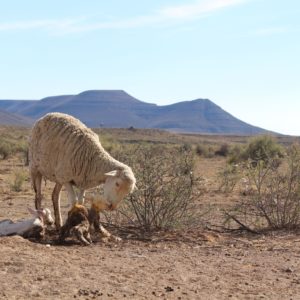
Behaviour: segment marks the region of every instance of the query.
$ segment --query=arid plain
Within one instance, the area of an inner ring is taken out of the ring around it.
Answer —
[[[196,173],[205,179],[204,192],[199,195],[199,210],[208,211],[198,222],[188,228],[142,234],[139,229],[127,224],[115,226],[107,224],[107,218],[101,217],[106,228],[122,238],[121,242],[103,241],[94,233],[92,246],[81,246],[76,239],[69,239],[65,244],[57,244],[56,239],[57,235],[52,231],[41,241],[30,241],[17,236],[0,238],[0,299],[7,299],[300,299],[300,238],[298,232],[283,230],[254,234],[241,230],[230,230],[223,225],[222,210],[234,204],[242,196],[238,185],[230,194],[219,191],[219,174],[226,164],[226,158],[219,156],[205,157],[196,155]],[[34,207],[34,197],[23,153],[20,151],[0,161],[0,219],[20,219],[28,217],[27,207]],[[216,148],[223,143],[244,144],[248,139],[243,137],[202,136],[169,134],[161,131],[117,130],[101,130],[99,135],[103,137],[103,145],[109,148],[111,142],[128,143],[145,143],[160,144],[168,146],[178,144],[205,144]],[[27,129],[2,127],[0,132],[3,138],[16,142],[25,142],[31,130]],[[44,206],[52,209],[51,192],[54,184],[48,181],[43,184],[44,196]],[[62,197],[64,218],[67,212],[67,201],[64,191]],[[15,181],[17,174],[21,174],[21,187],[17,190]],[[293,142],[293,138],[281,138],[280,143],[287,144]]]

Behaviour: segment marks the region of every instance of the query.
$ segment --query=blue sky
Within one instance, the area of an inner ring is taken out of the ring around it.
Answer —
[[[285,134],[300,135],[300,0],[155,0],[149,1],[127,0],[112,0],[108,1],[94,0],[85,1],[81,0],[12,0],[8,1],[0,0],[0,83],[0,99],[40,99],[47,96],[66,94],[76,94],[89,89],[122,89],[140,100],[163,105],[185,100],[208,98],[230,113],[248,123]]]

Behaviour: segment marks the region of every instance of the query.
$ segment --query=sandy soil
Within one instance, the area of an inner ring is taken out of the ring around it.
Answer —
[[[70,239],[63,245],[56,244],[55,236],[50,235],[39,243],[26,240],[21,237],[0,237],[0,299],[150,299],[300,299],[300,238],[296,233],[280,232],[261,235],[219,233],[197,228],[186,232],[158,233],[151,238],[142,240],[124,228],[113,231],[124,239],[118,243],[112,241],[102,242],[94,235],[94,245],[83,247],[74,239]],[[2,195],[0,202],[0,219],[9,218],[16,219],[28,216],[26,206],[33,206],[33,193],[27,180],[21,192],[12,192],[13,170],[20,168],[22,164],[15,160],[0,162],[0,188]],[[231,200],[223,195],[211,192],[205,196],[207,202],[219,204]],[[45,206],[52,208],[50,200],[51,185],[47,184],[45,191]],[[207,172],[208,179],[214,175]]]
[[[239,299],[300,299],[300,252],[299,248],[300,240],[297,236],[284,233],[271,236],[248,237],[220,235],[200,232],[188,232],[188,238],[173,236],[163,238],[159,241],[149,241],[145,242],[129,239],[116,244],[111,242],[107,243],[97,242],[88,247],[80,246],[74,240],[63,246],[34,243],[19,237],[6,237],[0,239],[0,299],[122,299]]]

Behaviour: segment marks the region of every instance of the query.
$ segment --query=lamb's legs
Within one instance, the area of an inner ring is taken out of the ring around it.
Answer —
[[[52,193],[52,198],[53,206],[54,210],[55,220],[56,229],[60,229],[62,225],[62,219],[60,209],[60,192],[62,188],[62,185],[58,183],[57,182]]]
[[[72,184],[68,183],[65,184],[65,189],[66,187],[69,203],[72,207],[77,201],[77,197],[75,192],[72,186]]]
[[[89,225],[88,221],[86,222],[84,222],[78,225],[73,228],[73,231],[79,241],[83,243],[85,245],[90,245],[92,242],[89,231]]]
[[[103,236],[108,238],[112,237],[112,234],[107,230],[100,224],[99,229],[101,233]]]
[[[103,241],[108,240],[112,240],[116,242],[118,242],[122,241],[122,238],[119,237],[112,234],[107,230],[100,224],[100,233],[101,233],[103,237],[102,239]]]

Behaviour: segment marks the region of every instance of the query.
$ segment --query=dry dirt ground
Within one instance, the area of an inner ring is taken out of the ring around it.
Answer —
[[[261,235],[219,233],[197,228],[185,232],[157,233],[151,238],[142,240],[129,230],[117,228],[113,231],[124,239],[120,242],[102,242],[94,235],[94,244],[90,246],[81,246],[75,239],[70,239],[63,245],[56,244],[55,235],[50,235],[40,242],[29,241],[17,236],[0,238],[0,299],[207,299],[300,299],[300,237],[296,233],[280,232]],[[25,182],[21,192],[13,192],[11,185],[14,179],[14,173],[22,168],[22,162],[15,158],[0,162],[0,219],[10,218],[15,219],[27,217],[26,206],[33,206],[33,195],[29,181]],[[211,192],[206,195],[206,201],[213,204],[230,201],[230,197]],[[50,200],[51,183],[45,186],[45,206],[52,208]],[[213,165],[216,171],[223,163],[209,161],[206,165]],[[213,172],[204,167],[207,178],[213,178]]]

